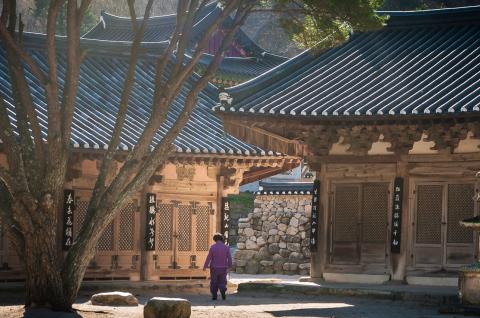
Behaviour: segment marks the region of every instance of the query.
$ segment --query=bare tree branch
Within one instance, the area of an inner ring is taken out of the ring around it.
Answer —
[[[0,36],[7,46],[14,50],[16,55],[20,57],[29,67],[35,76],[44,86],[47,82],[47,78],[43,71],[40,68],[36,62],[19,46],[11,35],[8,31],[6,27],[3,23],[0,23]]]
[[[63,90],[62,103],[62,118],[61,122],[62,126],[61,137],[62,135],[64,153],[68,148],[70,143],[71,129],[78,87],[78,81],[80,73],[81,60],[80,45],[80,28],[81,22],[78,18],[77,9],[77,0],[68,0],[67,7],[67,60],[65,79]]]
[[[234,36],[244,22],[250,11],[253,7],[253,4],[243,6],[237,10],[235,18],[232,26],[223,39],[220,47],[202,77],[196,81],[186,98],[184,104],[184,108],[174,124],[162,140],[149,155],[141,163],[141,169],[132,169],[136,172],[134,178],[115,179],[111,187],[117,191],[116,187],[123,188],[122,192],[126,195],[133,194],[143,182],[147,181],[157,168],[168,157],[167,155],[171,150],[171,145],[175,138],[184,127],[190,118],[192,111],[196,104],[198,95],[208,84],[215,74],[223,57],[224,53],[231,43]],[[131,168],[124,165],[120,171],[119,176],[124,172],[123,168],[127,169]],[[129,183],[124,185],[121,184],[122,181]]]
[[[137,63],[139,51],[144,34],[147,22],[150,16],[151,10],[154,0],[149,0],[146,7],[142,24],[135,34],[134,40],[132,44],[128,67],[124,82],[121,98],[112,135],[110,140],[108,149],[104,157],[94,189],[94,193],[91,200],[92,206],[97,205],[104,191],[106,178],[115,154],[120,141],[121,134],[126,117],[127,111],[132,89],[135,82],[135,71],[137,67]],[[129,1],[129,7],[131,4],[132,8],[131,13],[134,14],[133,3],[135,1]],[[131,16],[132,19],[136,19],[135,16]]]
[[[92,0],[82,0],[80,6],[78,10],[78,20],[81,24],[87,11],[90,6]]]
[[[182,66],[185,55],[185,52],[190,40],[191,33],[193,25],[195,21],[195,18],[198,7],[199,0],[191,0],[188,8],[188,12],[186,14],[186,22],[181,30],[182,35],[179,40],[178,43],[176,55],[177,59],[176,63],[175,63],[171,72],[171,77],[176,77],[179,70]]]

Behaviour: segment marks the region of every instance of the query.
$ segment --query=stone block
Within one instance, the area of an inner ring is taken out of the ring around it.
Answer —
[[[245,267],[247,263],[247,260],[239,259],[235,261],[236,267]]]
[[[299,224],[302,225],[307,223],[308,221],[309,223],[309,219],[307,217],[303,216],[302,215],[299,219]]]
[[[256,257],[255,258],[255,259],[260,260],[267,260],[271,258],[271,254],[270,254],[267,246],[264,246],[260,248]]]
[[[309,248],[310,247],[302,247],[302,254],[303,254],[305,258],[309,259],[311,256],[311,252]]]
[[[280,249],[277,243],[273,243],[268,246],[268,251],[269,249],[270,254],[276,254],[278,253]]]
[[[90,302],[91,300],[92,305],[105,306],[138,306],[138,299],[130,293],[126,292],[120,292],[116,291],[114,292],[108,292],[95,294],[91,297]]]
[[[275,262],[273,263],[284,262],[284,258],[279,254],[274,254],[276,255],[273,255],[272,260]]]
[[[277,227],[279,231],[285,232],[287,230],[288,226],[286,224],[280,223]]]
[[[245,265],[245,273],[251,275],[258,274],[260,266],[258,262],[254,260],[250,260],[247,263],[246,267]]]
[[[150,299],[147,303],[144,308],[144,318],[189,318],[191,314],[191,303],[185,299],[177,298],[171,298],[155,297]]]
[[[299,252],[301,251],[301,247],[299,243],[287,243],[287,249],[293,252]]]
[[[289,226],[291,227],[298,228],[299,222],[298,218],[294,217],[290,219]],[[287,232],[288,234],[288,229]]]
[[[280,249],[279,252],[280,255],[284,258],[288,259],[291,253],[289,250],[285,249]]]
[[[286,271],[290,271],[288,272],[295,271],[296,271],[298,267],[298,264],[296,263],[284,263],[283,266],[283,270]]]
[[[289,260],[289,262],[293,262],[298,263],[304,262],[304,258],[302,253],[296,252],[291,252],[288,258]]]
[[[284,242],[279,242],[279,247],[282,249],[286,249],[287,248],[287,244]]]
[[[304,264],[299,264],[299,269],[310,269],[311,267],[311,263],[302,263]]]
[[[264,238],[263,237],[259,237],[256,242],[258,246],[258,247],[262,247],[266,245],[266,242]]]
[[[246,247],[245,243],[237,243],[237,248],[240,250],[246,249],[244,248]]]
[[[309,217],[307,218],[311,217],[311,212],[312,208],[311,205],[305,205],[305,209],[304,213],[306,217]]]
[[[240,259],[249,260],[255,257],[258,253],[257,251],[249,250],[237,250],[235,253],[234,258],[236,259]]]
[[[274,262],[273,261],[263,260],[264,261],[260,261],[260,265],[264,267],[267,267],[271,266],[269,267],[273,266]]]
[[[249,250],[258,250],[258,246],[255,241],[254,243],[252,240],[247,240],[245,244],[246,244],[246,249]]]
[[[246,228],[243,231],[243,235],[247,237],[255,236],[254,235],[254,230],[250,227]]]
[[[298,228],[296,228],[291,226],[289,227],[288,228],[286,232],[287,235],[290,235],[295,236],[298,232]]]
[[[277,235],[278,233],[278,229],[272,228],[274,229],[270,229],[268,232],[269,235]]]

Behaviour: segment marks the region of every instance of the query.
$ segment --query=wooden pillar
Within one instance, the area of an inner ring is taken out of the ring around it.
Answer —
[[[312,253],[311,258],[311,264],[310,277],[317,279],[322,279],[326,263],[327,258],[328,236],[328,219],[327,215],[328,203],[328,191],[326,173],[326,164],[322,164],[321,166],[316,169],[317,173],[317,179],[320,180],[320,202],[319,219],[320,223],[318,228],[317,237],[318,245],[317,252]]]
[[[217,179],[217,203],[215,225],[215,232],[221,233],[220,232],[222,231],[221,227],[222,217],[222,212],[221,214],[222,208],[222,199],[224,195],[224,181],[225,177],[220,175]]]
[[[408,241],[410,226],[410,215],[409,211],[410,203],[410,183],[408,169],[407,155],[402,155],[397,162],[396,171],[396,177],[403,177],[403,198],[402,203],[401,242],[400,253],[390,253],[392,275],[391,279],[395,281],[405,281],[406,269],[410,252],[409,250]],[[390,239],[388,245],[390,250]],[[391,229],[392,224],[390,224]]]
[[[151,189],[151,187],[147,184],[142,191],[140,197],[140,230],[139,234],[140,244],[140,280],[143,281],[147,280],[149,276],[148,270],[148,266],[149,262],[147,257],[149,253],[146,250],[145,238],[146,224],[146,208],[147,204],[146,200],[147,196]]]

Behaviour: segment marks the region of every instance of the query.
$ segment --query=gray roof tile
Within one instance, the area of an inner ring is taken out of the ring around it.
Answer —
[[[219,110],[291,116],[327,117],[332,116],[410,115],[479,112],[480,97],[480,7],[463,8],[403,13],[391,12],[388,25],[379,30],[357,34],[344,44],[318,55],[308,51],[246,83],[227,89],[233,100],[232,108]]]

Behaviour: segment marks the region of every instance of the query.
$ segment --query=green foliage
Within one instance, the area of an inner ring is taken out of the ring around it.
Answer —
[[[321,49],[334,46],[346,40],[351,33],[355,31],[364,31],[378,28],[382,26],[383,19],[375,14],[375,10],[379,8],[383,0],[305,0],[301,1],[289,0],[265,0],[261,2],[265,6],[270,6],[274,11],[283,13],[281,21],[282,26],[288,31],[294,41],[303,48],[311,48],[313,47]]]
[[[253,211],[254,205],[254,194],[252,193],[247,192],[243,192],[237,195],[229,195],[230,207],[230,213],[232,217],[237,216],[245,216],[249,213]]]
[[[46,25],[48,13],[48,8],[50,4],[51,0],[35,0],[35,6],[33,9],[33,16],[40,20],[41,24],[45,27]],[[64,6],[60,12],[57,19],[57,34],[62,35],[66,34],[67,23],[66,18],[66,6]],[[81,29],[81,34],[83,34],[94,26],[97,20],[90,10],[87,10],[83,22]]]

